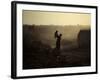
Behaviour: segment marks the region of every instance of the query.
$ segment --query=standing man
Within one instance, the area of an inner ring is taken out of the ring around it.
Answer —
[[[58,34],[58,32],[57,29],[54,35],[55,38],[57,38]]]
[[[56,49],[60,50],[61,46],[61,38],[62,34],[59,34],[57,37],[56,45]]]
[[[60,50],[61,46],[60,48],[61,44],[61,38],[62,34],[57,35],[59,34],[58,33],[57,29],[55,33],[56,43],[56,49],[59,50]]]

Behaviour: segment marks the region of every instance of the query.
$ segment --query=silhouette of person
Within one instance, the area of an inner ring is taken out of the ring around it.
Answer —
[[[58,31],[56,30],[54,37],[57,38],[58,35]]]
[[[60,50],[61,42],[61,38],[62,34],[60,34],[56,36],[57,40],[56,41],[56,49]]]

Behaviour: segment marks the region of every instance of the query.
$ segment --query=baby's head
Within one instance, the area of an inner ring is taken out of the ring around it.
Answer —
[[[62,36],[62,34],[59,35]]]

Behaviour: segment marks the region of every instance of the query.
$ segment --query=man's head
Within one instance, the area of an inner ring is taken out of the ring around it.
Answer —
[[[58,30],[55,31],[58,32]]]

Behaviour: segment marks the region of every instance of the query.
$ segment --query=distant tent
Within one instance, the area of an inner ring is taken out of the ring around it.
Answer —
[[[77,40],[78,38],[78,43],[79,47],[90,47],[90,44],[91,40],[90,42],[91,38],[91,34],[90,30],[80,30],[79,35],[78,33],[78,37]]]

